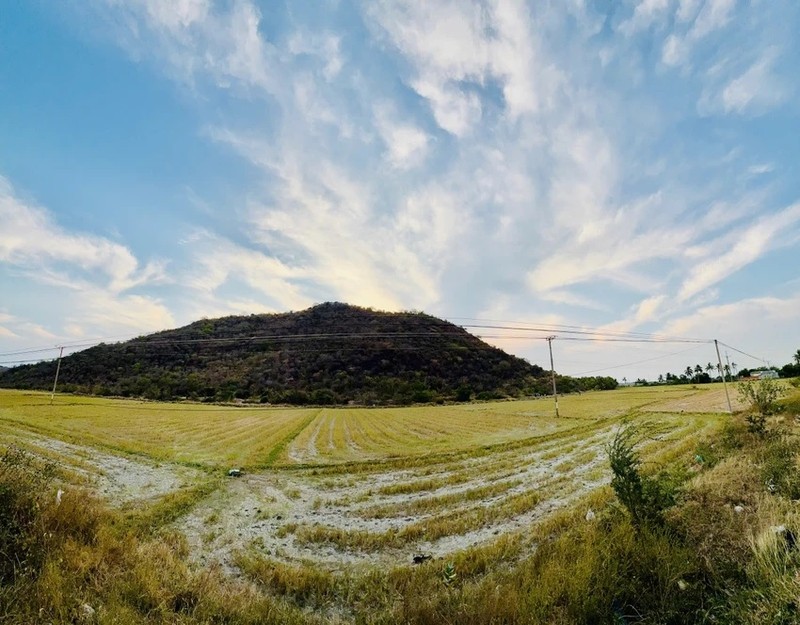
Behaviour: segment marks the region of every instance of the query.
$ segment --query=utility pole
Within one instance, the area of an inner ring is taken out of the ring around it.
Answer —
[[[53,388],[51,394],[50,405],[52,405],[57,385],[60,369],[61,359],[62,359],[64,347],[60,346],[59,348],[60,350],[58,359]]]
[[[558,399],[554,366],[552,347],[552,341],[557,337],[553,336],[549,336],[546,340],[548,341],[549,353],[550,357],[551,369],[552,386],[553,390],[553,395],[555,406],[555,416],[559,417]]]
[[[733,412],[728,390],[725,372],[723,368],[719,348],[717,339],[714,339],[714,341],[717,357],[718,355],[718,363],[719,369],[723,382],[729,413],[733,414]]]

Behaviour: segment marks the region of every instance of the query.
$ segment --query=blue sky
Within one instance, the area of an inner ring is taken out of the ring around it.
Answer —
[[[108,0],[61,2],[5,2],[0,17],[0,352],[143,333],[220,315],[296,310],[330,299],[388,310],[421,310],[465,324],[475,319],[562,326],[720,340],[781,365],[800,347],[800,99],[800,4],[789,0],[646,0],[639,2],[427,2]],[[558,370],[645,378],[714,360],[713,345],[555,341]],[[515,337],[491,341],[534,362],[545,363],[546,342]],[[761,362],[731,352],[741,367]]]

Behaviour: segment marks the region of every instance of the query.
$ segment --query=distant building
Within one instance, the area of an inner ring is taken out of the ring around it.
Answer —
[[[751,378],[756,380],[763,379],[778,379],[779,375],[777,371],[773,370],[760,370],[758,371],[751,371]]]

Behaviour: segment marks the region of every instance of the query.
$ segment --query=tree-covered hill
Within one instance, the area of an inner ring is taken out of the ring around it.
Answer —
[[[243,399],[274,403],[312,404],[400,404],[441,400],[514,396],[544,388],[542,368],[490,346],[456,325],[422,313],[385,313],[339,303],[325,303],[300,312],[203,319],[182,328],[164,331],[116,344],[102,344],[63,358],[59,380],[59,390],[106,395],[139,396],[156,399],[187,398],[215,400]],[[47,389],[52,386],[56,365],[53,361],[16,367],[0,373],[1,387]]]

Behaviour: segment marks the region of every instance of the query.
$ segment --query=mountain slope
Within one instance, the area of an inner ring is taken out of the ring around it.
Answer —
[[[422,313],[385,313],[338,303],[325,303],[300,312],[229,317],[198,321],[182,328],[160,332],[117,344],[102,344],[63,358],[59,382],[60,390],[164,399],[183,397],[222,400],[237,398],[276,403],[331,403],[397,404],[444,399],[468,399],[471,393],[486,397],[514,395],[529,389],[544,372],[541,368],[488,345],[456,325]],[[47,389],[51,386],[56,366],[54,361],[16,367],[0,373],[0,387]]]

